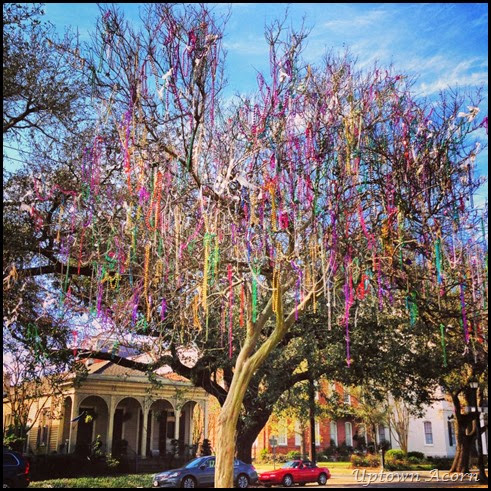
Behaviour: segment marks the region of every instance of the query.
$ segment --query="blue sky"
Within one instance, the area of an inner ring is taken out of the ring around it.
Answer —
[[[488,6],[484,3],[441,4],[437,3],[400,4],[374,3],[363,4],[349,3],[294,3],[288,5],[288,24],[298,28],[304,16],[306,25],[312,29],[304,55],[309,64],[318,61],[327,49],[342,52],[347,46],[357,59],[360,67],[368,67],[377,60],[382,67],[392,63],[397,71],[417,76],[414,90],[418,95],[432,97],[437,95],[438,91],[450,87],[483,87],[485,98],[480,115],[487,114],[488,70]],[[224,44],[228,52],[226,70],[229,86],[225,94],[245,93],[255,89],[256,69],[268,72],[268,47],[264,38],[264,25],[284,16],[287,3],[245,3],[225,4],[210,4],[219,14],[231,9],[231,16],[225,32]],[[50,3],[45,5],[45,19],[51,21],[61,33],[67,26],[78,30],[81,40],[87,40],[100,10],[95,3]],[[138,13],[141,3],[118,4],[131,20],[138,24]],[[480,156],[478,166],[480,174],[487,175],[487,149]],[[483,191],[487,194],[487,186]]]
[[[287,25],[299,26],[304,16],[308,27],[312,28],[305,56],[308,62],[318,61],[327,48],[341,51],[347,46],[358,59],[360,67],[369,66],[376,60],[382,65],[393,63],[396,68],[419,77],[415,90],[422,95],[432,95],[449,86],[487,86],[488,70],[488,5],[483,3],[442,4],[345,4],[293,3],[288,5],[289,12]],[[254,88],[256,78],[254,69],[267,70],[268,48],[264,38],[264,25],[275,19],[282,18],[287,7],[287,3],[244,3],[226,4],[210,4],[219,14],[231,7],[231,16],[225,34],[225,46],[228,50],[227,73],[231,92],[246,92]],[[52,3],[45,6],[46,18],[55,24],[60,31],[65,27],[78,28],[82,40],[87,39],[94,26],[99,10],[95,3],[67,4]],[[138,23],[138,13],[141,3],[118,4],[129,18]]]

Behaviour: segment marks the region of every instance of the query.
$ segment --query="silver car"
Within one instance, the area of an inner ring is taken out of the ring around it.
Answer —
[[[153,487],[166,487],[177,488],[181,487],[188,488],[214,486],[215,462],[215,456],[198,457],[188,463],[184,467],[163,472],[156,474],[153,479]],[[258,475],[254,467],[235,458],[234,465],[234,482],[237,487],[242,488],[246,488],[251,484],[255,484],[258,479]]]

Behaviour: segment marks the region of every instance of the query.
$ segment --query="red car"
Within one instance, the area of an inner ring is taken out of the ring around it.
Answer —
[[[314,466],[310,461],[300,460],[294,460],[288,462],[280,469],[273,471],[267,471],[260,474],[258,482],[268,487],[275,484],[287,487],[293,486],[295,483],[304,484],[310,482],[317,482],[321,485],[325,485],[327,481],[331,476],[330,472],[327,468]]]

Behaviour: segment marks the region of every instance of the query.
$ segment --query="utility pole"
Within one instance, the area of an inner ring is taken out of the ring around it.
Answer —
[[[477,394],[479,385],[477,380],[472,380],[469,384],[473,391],[474,395],[475,407],[471,407],[471,411],[475,408],[475,414],[477,430],[478,459],[479,477],[479,482],[484,484],[488,483],[488,479],[486,475],[484,462],[481,429],[480,420],[479,403]]]
[[[315,415],[316,411],[315,388],[315,382],[312,376],[310,374],[308,382],[309,409],[310,437],[310,454],[309,456],[312,463],[314,466],[316,463],[316,440]]]

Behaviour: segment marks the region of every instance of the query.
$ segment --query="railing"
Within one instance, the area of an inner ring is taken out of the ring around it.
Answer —
[[[139,457],[137,452],[129,445],[127,445],[126,450],[126,455],[124,456],[127,460],[128,464],[133,463],[134,467],[134,472],[138,474],[138,467]]]

